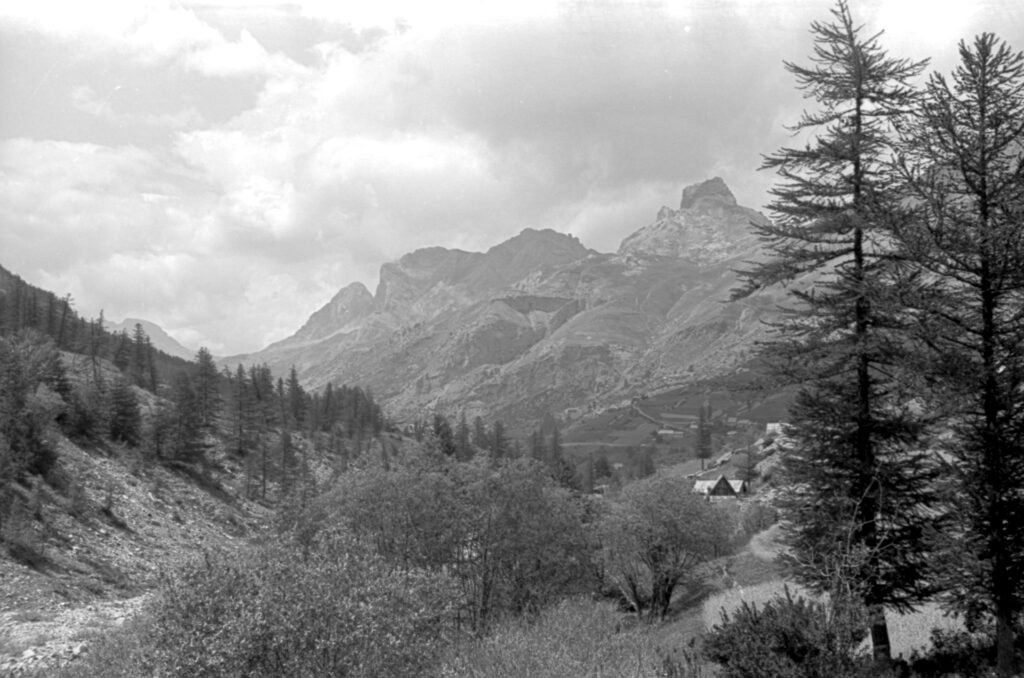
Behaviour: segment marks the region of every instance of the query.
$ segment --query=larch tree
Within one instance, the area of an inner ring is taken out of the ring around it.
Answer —
[[[736,299],[773,284],[787,285],[790,300],[774,324],[775,338],[763,352],[778,375],[802,385],[790,414],[790,429],[797,445],[787,464],[794,489],[788,508],[794,574],[806,583],[867,606],[874,656],[883,662],[891,657],[884,608],[908,609],[928,594],[923,533],[933,499],[929,491],[933,474],[922,454],[912,452],[920,427],[900,390],[901,311],[892,300],[897,265],[893,257],[892,212],[897,199],[886,180],[894,119],[906,113],[916,97],[911,83],[927,63],[891,58],[878,42],[879,34],[865,36],[862,26],[855,25],[846,2],[839,0],[829,22],[812,22],[813,50],[809,66],[785,63],[805,97],[817,103],[818,111],[805,111],[791,131],[807,140],[803,147],[783,148],[765,158],[762,169],[775,169],[779,179],[771,192],[772,223],[755,226],[769,257],[739,273],[743,283],[733,292]]]
[[[937,73],[930,77],[917,115],[901,128],[901,168],[912,216],[900,235],[909,259],[918,263],[918,292],[910,305],[921,324],[918,336],[932,358],[930,374],[954,423],[954,437],[948,444],[952,529],[947,531],[941,571],[942,581],[958,610],[974,617],[984,615],[995,621],[998,671],[1001,676],[1017,675],[1014,664],[1014,628],[1024,609],[1024,227],[1024,53],[1014,51],[991,34],[982,34],[970,44],[960,42],[960,62],[948,79]]]

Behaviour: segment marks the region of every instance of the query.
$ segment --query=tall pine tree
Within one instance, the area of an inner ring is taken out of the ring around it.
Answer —
[[[792,131],[810,140],[803,148],[784,148],[767,157],[762,168],[775,170],[780,178],[772,191],[773,222],[756,228],[771,258],[742,272],[737,298],[773,283],[789,284],[791,303],[776,326],[777,338],[765,352],[780,375],[803,384],[789,417],[797,448],[788,469],[798,490],[788,508],[796,574],[807,583],[857,599],[868,607],[875,658],[886,661],[890,654],[885,607],[907,608],[927,596],[922,531],[931,498],[926,491],[931,477],[922,457],[909,452],[919,430],[914,418],[902,406],[893,376],[901,345],[899,310],[890,301],[893,272],[890,215],[895,199],[884,180],[893,119],[911,106],[915,95],[909,83],[926,65],[889,57],[874,35],[867,38],[853,20],[846,2],[839,1],[829,22],[812,22],[814,45],[810,66],[785,63],[806,97],[819,104],[819,111],[805,112]]]
[[[901,167],[913,210],[909,224],[900,234],[909,259],[919,262],[919,291],[912,305],[921,321],[919,336],[932,357],[930,374],[945,400],[936,405],[950,413],[957,434],[949,444],[953,527],[947,531],[941,573],[959,612],[995,618],[998,672],[1002,676],[1018,675],[1014,663],[1014,628],[1024,608],[1024,314],[1024,54],[1012,50],[990,33],[959,47],[961,62],[948,79],[936,73],[929,79],[917,117],[903,126]]]

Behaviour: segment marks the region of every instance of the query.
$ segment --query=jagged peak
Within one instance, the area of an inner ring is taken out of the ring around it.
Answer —
[[[683,189],[680,205],[680,209],[690,209],[696,206],[701,199],[714,198],[731,205],[737,205],[735,197],[721,177],[714,177],[705,181],[688,186]]]
[[[564,245],[586,249],[577,237],[547,228],[543,229],[525,228],[517,235],[491,248],[488,252],[503,248],[528,244],[553,244]]]
[[[372,299],[372,295],[362,282],[357,281],[349,284],[341,288],[334,296],[331,300],[328,305],[340,303],[353,299]]]

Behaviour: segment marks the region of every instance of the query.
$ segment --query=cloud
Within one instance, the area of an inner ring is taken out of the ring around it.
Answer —
[[[484,250],[529,226],[570,231],[590,247],[612,252],[626,235],[652,221],[660,204],[676,205],[683,185],[722,175],[742,203],[759,208],[774,177],[756,171],[762,155],[790,142],[782,125],[796,120],[804,103],[781,62],[805,62],[810,51],[809,20],[827,18],[827,8],[770,0],[712,3],[676,2],[358,3],[312,2],[256,8],[247,3],[132,2],[83,4],[21,3],[0,10],[0,27],[23,75],[4,73],[18,104],[0,120],[0,263],[57,292],[72,291],[84,312],[150,318],[195,349],[202,343],[218,353],[250,351],[288,335],[342,286],[357,279],[373,286],[380,264],[424,245]],[[897,2],[878,0],[853,8],[865,22],[885,22],[883,44],[912,45],[921,32]],[[937,34],[972,31],[996,14],[1020,36],[1019,9],[928,16]]]
[[[74,88],[69,96],[73,107],[82,112],[101,120],[117,125],[139,125],[176,130],[199,127],[205,123],[202,114],[192,106],[173,113],[129,113],[117,110],[109,99],[101,98],[93,88],[87,85],[82,85]]]
[[[176,3],[99,2],[86,4],[45,0],[1,9],[0,16],[27,28],[61,40],[74,42],[90,52],[118,52],[148,66],[174,66],[210,77],[279,76],[300,71],[304,68],[281,53],[269,53],[243,28],[237,40],[228,40],[220,31],[198,17],[194,10]]]

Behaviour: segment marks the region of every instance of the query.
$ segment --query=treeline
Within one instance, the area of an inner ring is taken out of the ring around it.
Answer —
[[[499,459],[530,458],[542,464],[557,483],[570,490],[592,493],[598,480],[612,480],[613,471],[605,455],[596,460],[591,457],[576,465],[564,453],[560,424],[551,414],[545,415],[537,427],[532,430],[526,440],[510,437],[505,422],[498,419],[489,424],[477,415],[470,423],[463,412],[454,426],[444,413],[435,413],[430,420],[418,419],[404,429],[405,434],[421,442],[431,436],[443,454],[465,462],[482,452]],[[621,484],[633,479],[648,477],[655,472],[652,449],[646,447],[639,450],[630,450],[628,467],[615,474],[615,480]]]
[[[0,266],[0,334],[11,335],[23,330],[32,330],[50,339],[58,350],[87,356],[92,360],[106,359],[112,362],[139,386],[155,392],[162,376],[186,367],[188,361],[167,354],[155,348],[141,326],[137,324],[131,331],[110,332],[105,326],[102,310],[98,318],[88,319],[78,313],[70,294],[61,297],[32,285]]]

